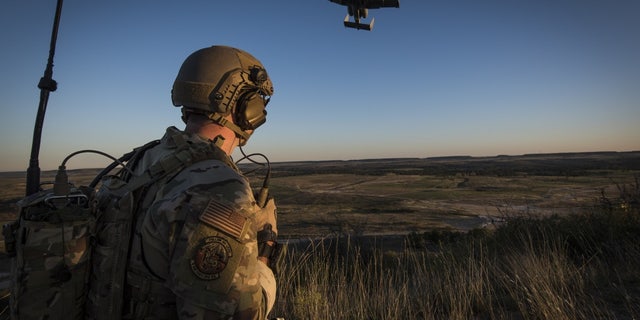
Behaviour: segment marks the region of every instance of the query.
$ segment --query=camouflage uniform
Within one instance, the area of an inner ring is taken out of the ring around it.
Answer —
[[[271,270],[257,259],[258,248],[256,239],[257,229],[263,225],[268,211],[257,206],[247,179],[239,171],[227,155],[220,150],[219,158],[196,163],[181,171],[164,185],[151,187],[145,199],[141,201],[131,248],[123,313],[123,318],[142,319],[264,319],[273,305],[275,294],[275,279]],[[212,143],[196,135],[189,135],[171,127],[162,139],[160,144],[146,152],[135,172],[140,173],[176,148],[173,137],[178,134],[189,143]],[[275,215],[275,207],[271,199],[270,207]]]

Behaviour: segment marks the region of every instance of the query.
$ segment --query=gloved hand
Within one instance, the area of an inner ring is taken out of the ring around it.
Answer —
[[[258,259],[266,264],[275,272],[275,268],[279,257],[281,248],[276,241],[278,232],[277,225],[277,211],[274,199],[271,197],[260,211],[256,220],[258,249]]]

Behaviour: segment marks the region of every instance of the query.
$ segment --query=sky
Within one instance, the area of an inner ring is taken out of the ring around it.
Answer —
[[[468,155],[475,156],[515,155],[537,153],[640,150],[640,0],[400,0],[400,8],[370,10],[368,20],[375,18],[373,32],[345,28],[342,23],[347,8],[326,0],[261,0],[209,1],[123,0],[97,1],[66,0],[63,6],[52,75],[59,88],[50,95],[43,128],[39,159],[41,170],[56,169],[71,152],[84,149],[97,149],[117,157],[150,140],[160,138],[168,125],[183,128],[179,109],[171,105],[170,90],[182,61],[193,51],[216,44],[233,46],[248,51],[263,62],[274,84],[275,93],[268,106],[268,121],[251,137],[244,151],[265,153],[271,161],[330,160]],[[0,171],[24,171],[28,166],[40,91],[37,86],[47,63],[56,0],[5,0],[0,7]],[[102,156],[82,153],[67,162],[67,168],[101,167],[110,162]]]

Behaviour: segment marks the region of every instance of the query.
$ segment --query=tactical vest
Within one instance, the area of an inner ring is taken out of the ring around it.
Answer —
[[[54,196],[52,190],[45,190],[25,198],[18,203],[20,210],[18,219],[3,229],[8,254],[11,256],[12,279],[10,306],[12,319],[113,319],[122,314],[129,250],[137,214],[145,211],[155,198],[155,191],[185,168],[197,162],[208,159],[217,159],[235,168],[235,165],[223,151],[209,143],[194,142],[175,128],[168,128],[166,137],[171,140],[173,150],[148,168],[141,175],[133,175],[133,170],[146,150],[156,145],[157,141],[136,149],[123,157],[128,163],[115,174],[107,175],[115,166],[107,167],[99,176],[102,183],[100,189],[96,194],[93,183],[88,187],[71,188],[71,192],[64,196]]]

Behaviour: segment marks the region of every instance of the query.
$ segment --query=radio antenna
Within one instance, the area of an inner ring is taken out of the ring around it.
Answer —
[[[53,74],[53,59],[55,54],[55,50],[59,23],[62,9],[63,0],[58,0],[54,20],[51,37],[48,60],[44,74],[37,85],[40,90],[40,98],[38,110],[35,123],[29,167],[27,170],[26,193],[27,196],[38,192],[40,183],[39,152],[41,141],[42,130],[49,94],[57,89],[57,82],[52,78]]]

